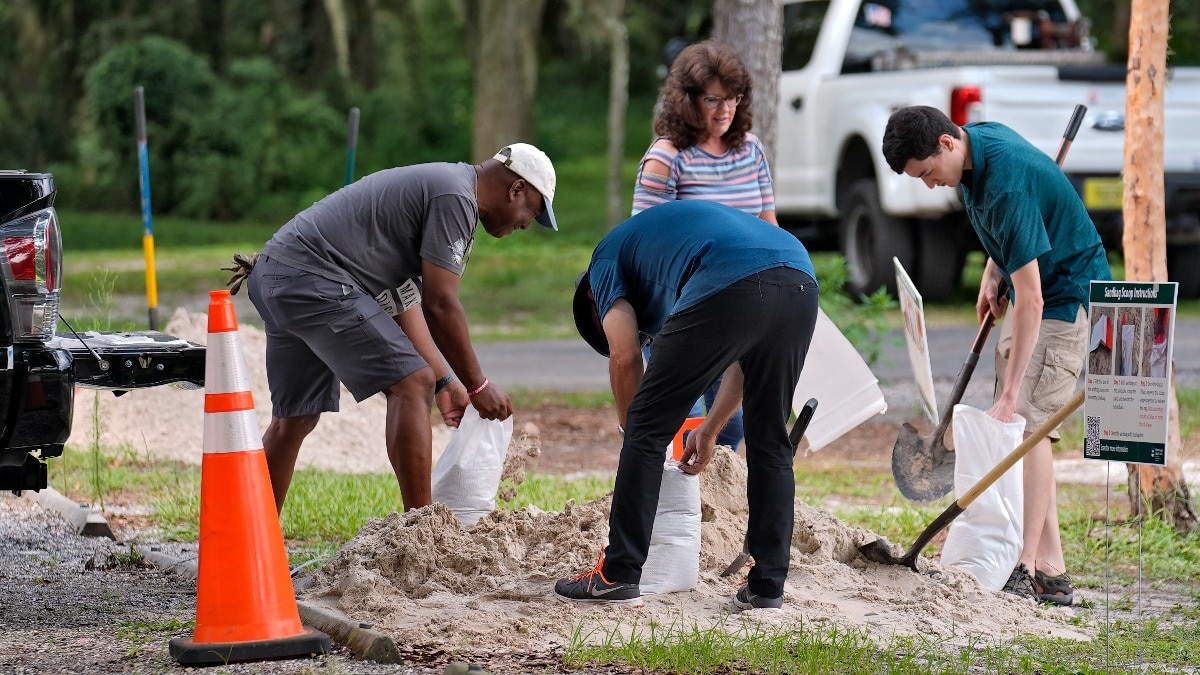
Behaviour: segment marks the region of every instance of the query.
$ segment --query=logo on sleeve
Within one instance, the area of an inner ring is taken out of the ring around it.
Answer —
[[[450,244],[452,258],[455,263],[461,267],[465,267],[468,260],[473,249],[473,240],[466,240],[461,238]]]

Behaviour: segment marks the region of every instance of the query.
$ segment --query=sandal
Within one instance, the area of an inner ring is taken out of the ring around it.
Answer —
[[[1036,593],[1041,602],[1063,606],[1070,606],[1073,602],[1073,587],[1070,579],[1066,573],[1052,577],[1037,569],[1034,579],[1036,584],[1035,589],[1042,589]]]
[[[1009,578],[1003,587],[1002,591],[1022,597],[1037,600],[1039,597],[1034,587],[1032,576],[1029,575],[1028,569],[1024,563],[1020,563],[1012,572]]]

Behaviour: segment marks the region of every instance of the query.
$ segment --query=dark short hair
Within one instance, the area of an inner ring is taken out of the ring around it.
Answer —
[[[938,139],[945,133],[957,138],[961,138],[961,130],[939,109],[928,106],[910,106],[895,111],[888,120],[883,137],[882,148],[885,159],[892,170],[897,173],[903,173],[905,167],[910,160],[921,161],[939,152]]]
[[[743,97],[736,109],[729,129],[721,138],[732,147],[740,147],[752,125],[753,88],[751,75],[735,49],[726,43],[710,39],[684,48],[673,61],[669,74],[660,91],[661,108],[654,121],[654,132],[659,137],[666,138],[679,149],[694,146],[705,129],[705,120],[696,100],[713,80],[719,81],[731,95],[739,95]]]
[[[606,357],[610,355],[607,337],[600,326],[596,326],[597,314],[595,302],[588,293],[591,289],[589,271],[585,271],[576,278],[573,300],[573,314],[577,329],[581,337],[599,354]]]

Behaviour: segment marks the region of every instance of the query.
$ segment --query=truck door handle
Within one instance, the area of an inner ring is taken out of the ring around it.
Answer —
[[[803,105],[803,97],[795,97],[790,101],[790,105],[794,111],[799,112]]]

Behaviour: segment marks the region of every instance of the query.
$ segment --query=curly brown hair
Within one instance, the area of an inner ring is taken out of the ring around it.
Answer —
[[[660,91],[661,108],[654,121],[654,132],[656,136],[668,139],[679,150],[695,145],[706,129],[706,122],[697,100],[713,80],[719,80],[731,95],[742,95],[742,100],[737,107],[729,129],[721,138],[732,148],[740,147],[752,125],[751,104],[753,100],[751,75],[736,52],[729,44],[711,39],[688,46],[682,50],[673,63],[668,76]]]

